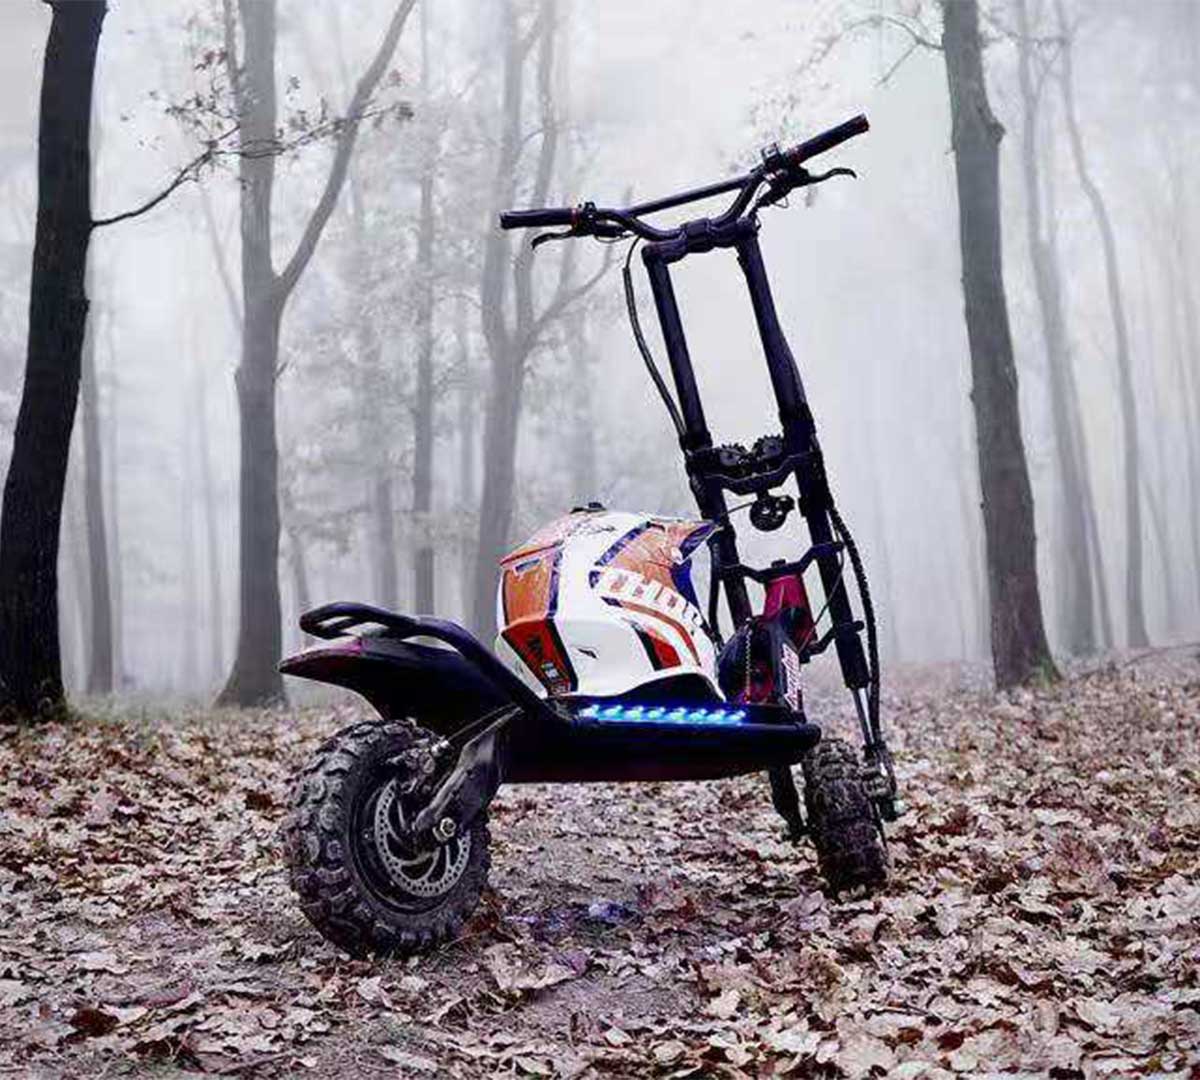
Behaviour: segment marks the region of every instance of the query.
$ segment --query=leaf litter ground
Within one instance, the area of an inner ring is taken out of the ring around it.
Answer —
[[[841,903],[823,896],[810,849],[784,844],[761,777],[682,785],[505,788],[493,808],[493,890],[461,940],[431,956],[403,961],[351,961],[305,924],[286,886],[276,835],[292,774],[322,736],[360,715],[354,707],[263,714],[93,710],[75,724],[0,733],[0,1073],[33,1077],[154,1075],[311,1076],[927,1077],[976,1075],[1200,1077],[1200,659],[1195,648],[1138,656],[1036,691],[994,695],[910,672],[884,697],[909,814],[889,832],[895,880],[883,896]]]

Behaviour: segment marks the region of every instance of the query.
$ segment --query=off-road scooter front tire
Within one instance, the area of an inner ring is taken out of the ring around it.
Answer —
[[[876,812],[865,784],[860,756],[849,744],[837,738],[823,738],[803,760],[804,794],[809,831],[817,853],[819,867],[831,893],[872,892],[882,887],[888,879],[888,858]]]
[[[448,843],[428,852],[413,851],[403,846],[402,813],[396,787],[403,781],[394,760],[429,733],[409,722],[374,720],[348,726],[323,743],[296,781],[282,838],[292,887],[308,920],[329,940],[352,954],[381,953],[407,954],[426,950],[455,937],[480,900],[490,865],[486,813],[481,813],[469,827]]]

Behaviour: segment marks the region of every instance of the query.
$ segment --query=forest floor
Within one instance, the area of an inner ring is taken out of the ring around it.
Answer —
[[[945,685],[946,680],[902,677],[884,697],[909,814],[889,832],[895,879],[883,896],[841,904],[823,896],[810,849],[785,845],[761,777],[698,785],[505,788],[493,806],[493,889],[462,940],[428,957],[403,961],[350,961],[305,923],[286,885],[276,836],[291,777],[320,738],[357,715],[353,709],[262,713],[91,712],[73,725],[0,732],[0,1074],[36,1077],[218,1074],[241,1077],[504,1076],[734,1077],[1022,1075],[1200,1077],[1200,655],[1195,647],[1128,659],[1041,690],[999,696]]]

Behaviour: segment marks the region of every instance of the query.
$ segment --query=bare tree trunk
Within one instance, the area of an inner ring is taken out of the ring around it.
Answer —
[[[593,373],[593,351],[589,337],[588,326],[582,310],[577,309],[564,320],[566,342],[565,346],[568,357],[570,414],[569,419],[570,456],[574,502],[581,505],[598,498],[598,478]]]
[[[119,494],[120,490],[118,452],[120,384],[117,375],[116,352],[112,318],[105,320],[108,366],[110,374],[108,420],[105,426],[107,439],[105,478],[107,492],[104,502],[108,516],[110,601],[112,609],[113,690],[120,690],[123,684],[125,668],[124,647],[123,569],[121,559]]]
[[[200,688],[200,613],[199,564],[196,533],[195,497],[197,488],[196,478],[195,447],[193,440],[186,437],[182,440],[183,465],[180,504],[181,551],[183,568],[180,593],[182,620],[182,646],[181,683],[185,695],[195,694]],[[190,385],[185,381],[181,383],[180,426],[185,433],[189,431],[195,404]]]
[[[1088,443],[1073,362],[1065,362],[1061,368],[1066,415],[1074,427],[1070,440],[1077,449],[1080,465],[1080,475],[1085,497],[1082,503],[1087,534],[1092,579],[1098,615],[1098,645],[1110,649],[1115,641],[1109,600],[1105,550],[1100,531],[1092,483]],[[1057,260],[1057,209],[1055,171],[1052,166],[1045,170],[1043,187],[1045,192],[1046,211],[1045,215],[1047,244]],[[1069,337],[1066,342],[1068,361],[1070,356]],[[1060,308],[1062,304],[1062,293],[1060,289]]]
[[[488,403],[484,434],[483,486],[480,507],[479,538],[474,597],[474,622],[481,635],[489,639],[495,632],[496,561],[510,537],[515,489],[515,448],[521,404],[523,376],[507,365],[495,365]]]
[[[369,510],[367,528],[373,585],[377,602],[387,608],[397,607],[399,598],[399,583],[395,521],[394,482],[388,448],[390,437],[382,415],[378,387],[383,378],[383,346],[376,329],[365,316],[360,315],[354,324],[359,358],[354,368],[359,398],[359,435],[362,458],[367,465],[367,503]],[[367,290],[369,281],[367,230],[362,186],[357,177],[351,177],[349,184],[349,201],[354,240],[354,270],[362,289]]]
[[[276,0],[240,0],[246,63],[239,67],[232,0],[225,0],[226,34],[225,59],[234,89],[240,142],[243,346],[237,381],[241,437],[240,460],[239,631],[234,667],[218,700],[221,705],[260,705],[283,700],[283,685],[276,666],[281,650],[281,611],[279,581],[280,528],[275,397],[281,321],[287,301],[314,254],[345,181],[362,114],[386,70],[414,0],[400,1],[377,53],[355,89],[322,193],[286,266],[277,274],[273,266],[272,229],[275,158],[272,151],[278,123],[275,78]]]
[[[1064,322],[1058,253],[1051,233],[1043,228],[1038,143],[1039,90],[1035,86],[1033,44],[1026,0],[1015,0],[1018,28],[1018,76],[1023,109],[1022,166],[1027,207],[1026,220],[1030,254],[1046,352],[1053,435],[1060,494],[1059,510],[1063,533],[1055,547],[1054,558],[1062,591],[1061,606],[1063,640],[1068,653],[1085,656],[1095,651],[1096,639],[1086,507],[1091,500],[1090,480],[1077,437],[1082,421],[1072,410],[1075,403],[1068,389],[1072,361]]]
[[[85,290],[85,271],[92,224],[90,198],[90,123],[96,55],[106,6],[105,0],[52,0],[53,16],[43,65],[38,146],[39,201],[31,282],[26,374],[0,517],[0,719],[16,720],[66,715],[59,640],[57,562],[65,480],[79,387],[88,303]]]
[[[1167,269],[1168,289],[1179,308],[1183,324],[1183,348],[1173,348],[1186,441],[1184,465],[1188,484],[1191,547],[1194,566],[1200,567],[1200,323],[1194,291],[1194,281],[1188,207],[1181,168],[1172,147],[1168,147],[1167,161],[1171,211],[1166,242],[1154,245],[1163,255]],[[1197,598],[1200,599],[1200,572],[1193,575]]]
[[[489,355],[492,382],[484,433],[484,470],[472,597],[472,622],[477,632],[486,639],[495,632],[495,561],[508,537],[511,507],[515,428],[515,420],[509,418],[514,398],[511,334],[505,317],[506,283],[511,257],[511,245],[508,234],[492,229],[486,241],[480,291],[482,328]],[[504,0],[501,16],[504,57],[501,129],[493,189],[493,209],[501,209],[514,200],[521,139],[521,112],[525,55],[528,47],[520,38],[516,11],[512,0]]]
[[[214,682],[220,679],[225,666],[223,580],[219,535],[217,502],[212,467],[208,415],[209,398],[207,381],[203,367],[197,362],[194,373],[194,396],[195,424],[194,433],[199,464],[208,593],[208,624],[209,676]]]
[[[81,376],[81,399],[85,508],[91,603],[88,660],[86,688],[88,694],[107,695],[113,691],[113,618],[110,585],[110,571],[103,491],[104,481],[96,365],[97,318],[93,317],[92,324],[85,334]]]
[[[278,572],[279,531],[278,474],[275,398],[280,325],[285,297],[274,274],[271,230],[275,156],[260,151],[275,138],[277,106],[275,80],[276,0],[241,4],[245,57],[240,71],[234,53],[226,61],[234,81],[237,111],[240,118],[241,254],[243,331],[241,362],[236,375],[240,438],[239,509],[239,632],[233,668],[217,703],[224,705],[257,705],[283,700],[282,680],[276,668],[281,649],[281,617]]]
[[[63,548],[69,571],[60,607],[60,639],[64,647],[64,667],[68,685],[85,690],[90,660],[89,633],[92,619],[89,564],[86,540],[86,517],[85,494],[77,467],[69,470],[64,500]],[[77,445],[75,456],[77,462],[79,457]],[[72,597],[75,604],[67,602]]]
[[[988,592],[989,579],[984,567],[986,560],[986,542],[980,531],[980,504],[976,501],[977,491],[972,491],[971,477],[965,467],[956,471],[956,490],[966,544],[966,563],[968,586],[964,591],[966,610],[962,619],[964,630],[969,626],[973,629],[974,640],[969,642],[964,635],[964,658],[986,656],[990,649],[990,618]],[[965,462],[969,460],[967,447],[961,445],[961,441],[956,439],[960,446],[956,448],[952,460]]]
[[[1002,688],[1056,673],[1045,636],[1037,575],[1033,503],[1021,431],[1016,376],[1002,272],[999,188],[999,146],[1003,130],[990,109],[986,89],[975,0],[943,0],[943,44],[949,89],[958,198],[965,313],[971,357],[974,406],[988,572],[992,655],[997,685]]]
[[[1137,410],[1126,318],[1114,232],[1104,198],[1089,171],[1075,109],[1071,52],[1070,30],[1062,0],[1055,0],[1060,32],[1063,38],[1061,85],[1068,139],[1080,184],[1089,202],[1101,237],[1109,302],[1114,329],[1114,341],[1121,398],[1120,402],[1125,448],[1124,478],[1127,541],[1126,598],[1129,644],[1137,648],[1148,644],[1143,595],[1143,547],[1139,483],[1140,457]]]
[[[295,593],[297,610],[301,613],[312,608],[312,602],[305,548],[302,538],[297,530],[290,530],[288,535],[289,543],[289,557],[293,578],[293,588]]]
[[[435,608],[435,568],[434,551],[429,534],[433,495],[434,401],[433,382],[434,312],[434,243],[435,233],[434,196],[436,155],[434,131],[424,131],[424,158],[420,180],[420,202],[418,223],[416,320],[417,342],[417,382],[414,412],[414,453],[413,508],[417,529],[414,570],[414,606],[419,613],[432,613]],[[430,0],[423,0],[421,48],[422,63],[421,86],[422,101],[428,106],[430,80],[428,46]]]
[[[471,511],[477,510],[476,477],[476,462],[478,447],[473,373],[470,354],[470,342],[467,330],[465,304],[460,295],[455,307],[455,335],[459,381],[457,397],[458,473],[459,505]],[[469,618],[471,610],[474,565],[476,552],[469,535],[464,533],[461,544],[460,561],[460,580],[464,618]]]
[[[386,608],[397,608],[400,602],[395,521],[394,482],[388,463],[384,462],[377,465],[372,486],[372,503],[374,511],[374,534],[375,560],[377,571],[377,586],[379,601]]]
[[[1176,582],[1175,566],[1171,550],[1170,533],[1163,507],[1169,500],[1168,474],[1166,464],[1170,460],[1166,447],[1164,424],[1155,425],[1154,435],[1157,452],[1158,491],[1147,474],[1142,479],[1151,527],[1158,549],[1162,578],[1165,618],[1168,635],[1172,639],[1181,626],[1180,607],[1180,591]],[[1152,415],[1160,417],[1166,415],[1160,406],[1156,379],[1151,378],[1148,382]],[[1143,281],[1151,280],[1143,265],[1141,276]],[[1153,355],[1155,342],[1147,341],[1149,354]],[[1147,303],[1147,337],[1151,320]]]
[[[291,573],[293,598],[298,616],[312,607],[312,599],[303,533],[299,525],[291,488],[285,481],[280,490],[280,496],[284,511],[283,519],[287,540],[287,559]],[[304,635],[298,635],[301,642]]]
[[[509,539],[514,508],[517,435],[527,361],[536,344],[531,249],[527,247],[511,260],[508,236],[493,229],[486,246],[481,288],[483,334],[491,363],[491,381],[484,438],[484,468],[474,589],[473,620],[476,630],[487,639],[495,634],[495,597],[496,563]],[[521,147],[523,72],[525,60],[535,36],[520,37],[513,0],[506,0],[503,8],[504,80],[500,144],[493,193],[496,210],[513,202]],[[553,112],[552,81],[557,9],[555,0],[542,0],[535,31],[539,41],[537,75],[541,112],[540,143],[530,204],[541,205],[545,200],[553,172],[557,146],[557,125]],[[511,325],[505,319],[505,309],[510,272],[514,314]]]

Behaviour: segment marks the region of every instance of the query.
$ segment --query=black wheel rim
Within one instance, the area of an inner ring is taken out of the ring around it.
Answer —
[[[355,862],[364,882],[379,902],[402,913],[417,913],[437,907],[466,874],[474,841],[470,830],[433,850],[419,851],[406,844],[404,837],[405,808],[397,790],[399,782],[394,776],[380,775],[366,785],[352,820],[352,848]]]

